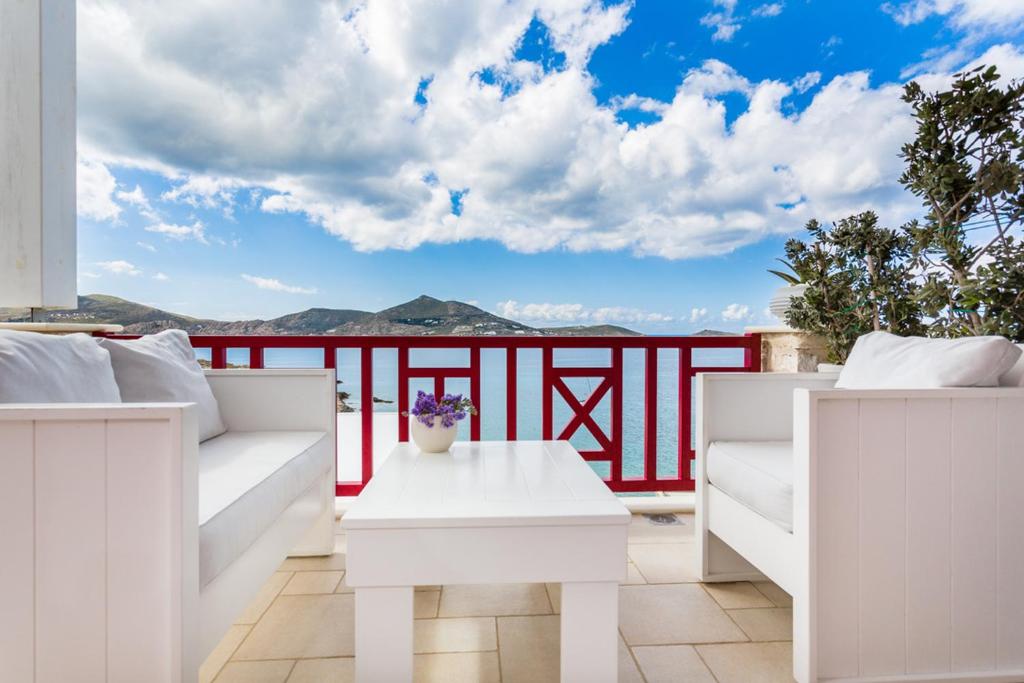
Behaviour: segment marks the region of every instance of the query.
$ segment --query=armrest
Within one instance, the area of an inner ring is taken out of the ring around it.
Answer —
[[[42,679],[195,680],[198,669],[197,637],[198,627],[198,433],[195,404],[9,404],[0,406],[0,533],[5,549],[0,555],[0,601],[4,606],[4,638],[0,638],[0,670],[35,673]],[[75,581],[67,581],[69,562],[73,563]],[[67,652],[80,653],[69,660]]]
[[[720,440],[791,440],[793,436],[793,394],[795,389],[832,389],[838,376],[834,373],[731,373],[699,373],[697,380],[697,450],[700,454],[710,442]]]
[[[336,428],[336,382],[334,369],[226,369],[206,371],[206,375],[220,408],[221,415],[229,431],[300,430],[334,432]]]

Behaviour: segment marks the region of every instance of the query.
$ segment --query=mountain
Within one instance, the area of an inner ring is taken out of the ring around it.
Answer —
[[[92,294],[78,297],[78,310],[51,310],[40,313],[40,321],[115,324],[121,324],[129,334],[148,334],[167,329],[182,329],[192,334],[231,335],[301,335],[328,334],[362,336],[369,335],[546,336],[556,335],[569,336],[639,336],[638,332],[612,325],[582,326],[554,328],[535,328],[497,316],[472,305],[456,301],[443,301],[424,295],[403,304],[374,313],[359,310],[314,308],[268,320],[222,321],[189,317],[108,295]],[[29,313],[23,309],[0,309],[0,322],[27,319]]]

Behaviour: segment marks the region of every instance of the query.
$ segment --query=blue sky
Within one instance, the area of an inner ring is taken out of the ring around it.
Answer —
[[[770,323],[763,310],[778,281],[766,273],[784,243],[810,216],[829,221],[871,207],[892,224],[916,215],[916,202],[897,187],[899,144],[913,132],[898,87],[912,77],[938,88],[965,63],[995,62],[1009,75],[1024,76],[1022,2],[985,0],[914,0],[908,3],[711,0],[559,3],[531,2],[412,4],[399,13],[394,2],[265,3],[257,13],[233,3],[177,10],[171,19],[157,7],[79,2],[79,292],[109,293],[195,316],[226,318],[270,317],[314,306],[378,310],[424,294],[467,301],[535,325],[612,322],[659,334]]]

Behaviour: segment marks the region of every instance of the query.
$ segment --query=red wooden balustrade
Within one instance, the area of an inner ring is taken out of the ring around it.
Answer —
[[[250,368],[263,368],[265,349],[303,348],[323,350],[323,368],[335,369],[338,349],[358,349],[360,354],[361,452],[361,480],[337,483],[337,496],[357,496],[373,474],[373,353],[375,349],[396,349],[398,358],[398,385],[397,412],[399,441],[409,440],[409,424],[400,414],[410,408],[409,381],[416,378],[432,379],[435,394],[443,394],[447,378],[468,379],[470,397],[482,416],[490,407],[481,403],[481,349],[504,349],[506,353],[506,440],[517,439],[518,357],[519,349],[540,349],[542,358],[542,389],[541,430],[543,439],[569,439],[581,428],[590,431],[600,448],[580,452],[586,460],[610,463],[609,489],[618,492],[685,491],[694,489],[689,467],[695,455],[691,447],[692,380],[699,372],[760,372],[760,337],[756,334],[741,336],[701,337],[577,337],[305,336],[220,336],[194,335],[190,338],[195,349],[209,349],[213,369],[226,368],[228,349],[248,349]],[[644,349],[643,476],[623,477],[623,350]],[[657,477],[658,357],[661,350],[678,353],[678,465],[676,477]],[[422,367],[409,365],[409,349],[469,349],[468,367]],[[555,349],[609,349],[610,365],[597,367],[564,367],[554,364]],[[742,367],[696,367],[692,362],[693,349],[733,349],[744,350]],[[568,378],[592,378],[600,380],[587,398],[579,399],[564,381]],[[557,431],[554,422],[554,394],[561,395],[573,416]],[[594,409],[610,394],[610,427],[607,433],[593,416]],[[470,416],[470,439],[481,439],[481,416]],[[116,338],[134,338],[134,335],[110,335]]]

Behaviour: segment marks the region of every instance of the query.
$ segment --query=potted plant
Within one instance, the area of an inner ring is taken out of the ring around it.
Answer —
[[[806,290],[807,285],[789,262],[782,259],[776,259],[786,267],[789,272],[769,269],[769,272],[775,275],[787,283],[776,290],[769,304],[769,310],[778,319],[785,322],[787,313],[791,307],[793,299],[803,297]]]
[[[442,453],[448,451],[456,439],[458,422],[470,415],[477,415],[477,410],[471,401],[460,394],[445,394],[439,399],[433,394],[429,394],[423,391],[418,391],[414,406],[408,411],[402,413],[410,419],[410,431],[412,439],[423,453]]]

